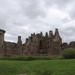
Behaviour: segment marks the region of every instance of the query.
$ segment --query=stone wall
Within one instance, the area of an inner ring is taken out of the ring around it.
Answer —
[[[59,34],[58,29],[56,29],[55,32],[54,36],[52,31],[50,31],[48,35],[47,31],[44,37],[41,31],[39,34],[31,34],[31,35],[28,39],[27,37],[26,45],[26,50],[27,48],[26,52],[27,51],[31,54],[41,54],[54,55],[60,55],[61,53],[62,48],[61,50],[61,48],[62,40]]]
[[[62,51],[67,48],[75,48],[75,41],[68,43],[70,44],[64,43],[62,43],[62,38],[60,37],[58,29],[55,29],[55,33],[53,34],[54,33],[50,30],[48,35],[48,32],[45,33],[45,35],[44,37],[42,32],[41,32],[37,34],[34,33],[32,34],[27,38],[26,37],[26,42],[23,44],[22,45],[21,36],[18,36],[18,40],[17,43],[9,42],[4,41],[4,35],[5,31],[0,29],[0,55],[6,55],[4,56],[13,55],[61,55]]]

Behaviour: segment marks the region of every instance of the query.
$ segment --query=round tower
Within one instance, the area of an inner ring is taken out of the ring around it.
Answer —
[[[4,43],[4,36],[5,30],[0,29],[0,47],[3,47]]]

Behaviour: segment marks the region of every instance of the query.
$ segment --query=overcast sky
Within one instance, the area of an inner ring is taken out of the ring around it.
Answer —
[[[24,44],[26,38],[30,36],[30,34],[35,32],[36,33],[40,33],[40,31],[42,31],[44,35],[46,31],[47,32],[50,32],[48,31],[52,30],[54,34],[55,30],[55,28],[58,28],[59,32],[63,42],[66,42],[75,41],[75,0],[0,0],[0,29],[2,29],[6,31],[5,36],[5,41],[17,42],[17,38],[18,36],[22,36],[22,40]]]

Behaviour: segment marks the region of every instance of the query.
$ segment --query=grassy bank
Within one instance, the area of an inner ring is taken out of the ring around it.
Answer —
[[[7,60],[0,60],[0,75],[18,75],[22,74],[31,75],[75,75],[75,59],[70,59],[66,60],[41,60],[27,61],[17,61],[15,60],[16,61],[9,60],[11,61]]]
[[[16,60],[25,61],[38,60],[52,60],[59,59],[63,59],[63,57],[61,56],[0,56],[0,60]]]

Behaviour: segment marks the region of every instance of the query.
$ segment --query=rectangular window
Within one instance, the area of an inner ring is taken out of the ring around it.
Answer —
[[[46,50],[46,45],[45,48]]]
[[[45,43],[46,45],[46,40]]]
[[[36,43],[36,41],[33,42]]]
[[[1,33],[0,33],[1,36],[3,34]]]
[[[49,49],[49,46],[48,47]]]
[[[49,41],[46,42],[49,44]]]
[[[37,48],[37,44],[35,47]]]
[[[52,42],[52,40],[49,41]]]

